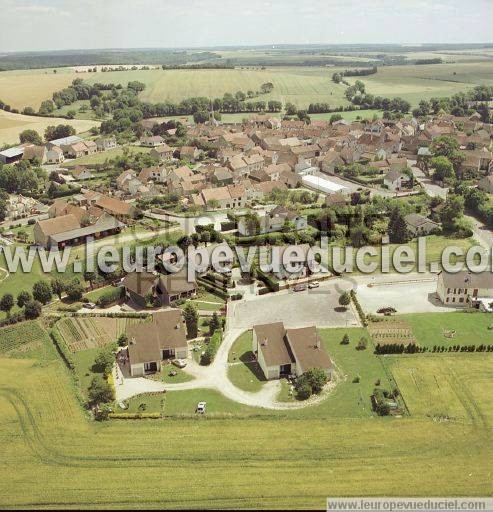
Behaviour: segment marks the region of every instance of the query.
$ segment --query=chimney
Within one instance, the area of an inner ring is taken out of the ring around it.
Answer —
[[[316,335],[316,340],[315,347],[316,349],[320,349],[320,339],[318,335]]]
[[[262,344],[261,342],[262,346],[267,346],[268,342],[268,341],[267,337],[265,337],[262,342]]]

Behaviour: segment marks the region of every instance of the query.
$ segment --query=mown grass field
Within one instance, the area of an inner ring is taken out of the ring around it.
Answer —
[[[20,114],[16,114],[0,110],[0,146],[7,144],[14,144],[19,143],[19,134],[26,129],[32,129],[37,131],[43,139],[46,126],[61,124],[67,124],[74,127],[77,133],[85,132],[94,126],[99,126],[100,122],[80,119],[72,120],[61,118],[48,118],[32,116],[27,116]]]
[[[0,457],[0,492],[3,507],[192,508],[196,507],[233,508],[324,508],[327,495],[492,495],[493,489],[489,467],[492,454],[490,426],[463,421],[435,422],[425,418],[347,420],[287,419],[279,420],[260,416],[246,420],[224,419],[114,421],[102,424],[88,422],[73,398],[70,381],[60,363],[29,360],[0,359]]]
[[[428,356],[424,357],[416,356],[396,359],[392,367],[392,372],[401,392],[412,415],[471,422],[475,424],[490,427],[493,416],[493,356],[489,354],[474,354],[469,356],[461,355]]]
[[[488,327],[493,326],[493,318],[489,315],[485,313],[466,313],[458,312],[442,313],[409,314],[398,317],[410,324],[417,341],[420,345],[429,347],[438,346],[469,345],[493,345],[493,330],[489,330]],[[444,331],[456,331],[453,338],[445,338]]]

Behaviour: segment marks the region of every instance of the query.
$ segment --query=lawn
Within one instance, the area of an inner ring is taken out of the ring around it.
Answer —
[[[401,318],[410,324],[414,335],[418,343],[423,346],[432,347],[435,345],[440,346],[493,344],[493,330],[488,330],[488,326],[493,326],[493,317],[486,313],[466,313],[457,311],[448,313],[434,313],[412,314],[401,315],[395,318]],[[443,332],[456,330],[456,335],[452,338],[446,338]]]
[[[97,374],[103,375],[102,373],[95,371],[94,365],[95,359],[101,349],[98,348],[91,348],[93,349],[81,350],[71,355],[75,365],[75,372],[80,382],[80,387],[84,394],[86,393],[93,377]]]
[[[441,267],[441,256],[445,248],[452,246],[457,247],[463,251],[464,256],[450,258],[451,263],[465,261],[465,255],[468,249],[478,244],[476,244],[473,238],[458,239],[446,237],[441,235],[428,235],[426,238],[426,266],[430,269],[430,263],[436,262],[437,268],[433,271],[438,271]],[[383,246],[374,246],[377,252],[376,256],[365,255],[365,264],[377,263],[377,267],[374,273],[380,273],[382,269],[382,258]],[[402,267],[412,267],[411,271],[417,271],[418,265],[418,249],[417,240],[415,239],[405,244],[414,255],[415,263],[404,263]],[[392,261],[395,250],[403,245],[397,244],[388,244],[389,256],[389,268],[390,272],[396,272]],[[356,255],[359,248],[353,248],[353,263],[354,273],[361,273],[356,266]],[[342,261],[344,264],[344,252],[341,248]],[[401,260],[404,262],[405,258],[405,254]],[[330,251],[329,257],[333,254]]]
[[[61,118],[50,118],[22,115],[0,110],[0,146],[7,144],[13,145],[19,143],[19,134],[23,131],[29,129],[35,130],[43,137],[46,128],[51,125],[66,124],[73,126],[77,133],[87,132],[91,127],[101,124],[97,121],[76,119],[72,120]],[[0,81],[3,74],[4,73],[0,73]],[[0,91],[0,99],[2,95]]]
[[[177,367],[171,364],[163,366],[161,373],[163,382],[168,383],[181,383],[190,381],[195,378],[185,370]],[[170,375],[171,372],[176,372],[176,375]]]
[[[60,362],[41,364],[32,360],[0,359],[0,415],[2,442],[0,446],[0,493],[4,508],[72,507],[123,508],[324,508],[327,496],[382,495],[441,496],[484,496],[493,493],[490,471],[492,452],[489,430],[480,422],[474,425],[466,422],[434,422],[425,417],[381,420],[373,418],[327,420],[290,418],[278,419],[263,415],[239,421],[221,414],[225,400],[212,392],[176,392],[165,395],[164,413],[173,414],[173,410],[185,410],[194,418],[132,421],[88,422],[73,397],[68,377]],[[198,419],[193,411],[198,400],[206,400],[209,414]]]
[[[249,330],[242,334],[234,343],[230,350],[228,357],[229,366],[228,371],[228,376],[232,383],[239,388],[251,392],[256,392],[261,390],[263,385],[266,381],[263,372],[258,364],[252,351],[252,331]]]
[[[490,427],[493,419],[493,354],[460,355],[452,355],[412,356],[396,359],[392,365],[392,372],[407,405],[412,415],[471,422],[475,424]]]
[[[124,147],[117,147],[117,148],[106,150],[108,151],[99,152],[92,155],[81,157],[67,162],[67,166],[70,167],[78,165],[86,165],[88,166],[102,164],[106,163],[110,159],[124,155]],[[139,147],[137,146],[134,146],[127,148],[129,151],[129,155],[140,153],[146,153],[150,152],[150,148]]]
[[[293,416],[321,418],[334,417],[373,417],[374,413],[371,408],[370,397],[377,382],[380,381],[382,387],[388,389],[390,385],[388,380],[386,371],[379,358],[373,354],[370,338],[366,330],[362,328],[339,328],[335,329],[323,329],[319,330],[321,340],[324,344],[326,350],[338,370],[340,380],[335,389],[328,397],[318,405],[292,412]],[[367,350],[356,350],[356,345],[363,336],[368,342]],[[345,333],[349,335],[350,341],[349,345],[341,345],[341,341]]]

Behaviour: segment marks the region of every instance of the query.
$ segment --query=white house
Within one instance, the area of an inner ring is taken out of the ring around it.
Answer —
[[[493,273],[487,271],[479,273],[474,273],[466,271],[462,271],[457,273],[450,273],[442,271],[438,274],[437,287],[437,295],[443,304],[453,306],[458,306],[475,305],[475,302],[485,298],[493,298]]]

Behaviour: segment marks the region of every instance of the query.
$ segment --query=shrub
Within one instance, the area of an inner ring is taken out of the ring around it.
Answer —
[[[104,403],[108,403],[114,400],[114,393],[113,389],[106,379],[105,379],[100,375],[95,375],[92,380],[88,390],[89,403],[92,405],[96,405]]]
[[[312,394],[317,394],[321,392],[324,386],[327,381],[327,377],[325,373],[322,369],[318,368],[314,368],[309,370],[299,377],[296,382],[296,388],[298,397],[302,399],[306,399]],[[307,394],[308,389],[308,396],[305,398],[301,398],[300,394],[304,396]]]
[[[44,305],[50,302],[52,298],[52,292],[51,287],[49,283],[45,281],[37,281],[33,287],[33,298],[40,303]]]
[[[109,374],[112,368],[115,361],[114,348],[111,344],[107,346],[102,348],[98,353],[95,359],[95,365],[101,372],[105,374]]]
[[[309,398],[311,396],[312,392],[310,385],[306,382],[302,382],[296,385],[296,390],[297,398],[301,400],[305,400]]]
[[[24,314],[27,320],[28,319],[33,319],[38,318],[41,314],[42,306],[40,302],[36,300],[31,300],[25,304],[24,309]]]
[[[209,340],[207,347],[201,357],[200,364],[206,366],[211,364],[221,343],[222,339],[222,334],[220,330],[216,330]]]
[[[112,304],[119,301],[122,297],[124,292],[123,293],[123,288],[118,287],[114,287],[106,292],[98,298],[97,302],[97,306],[103,308],[107,307]]]

